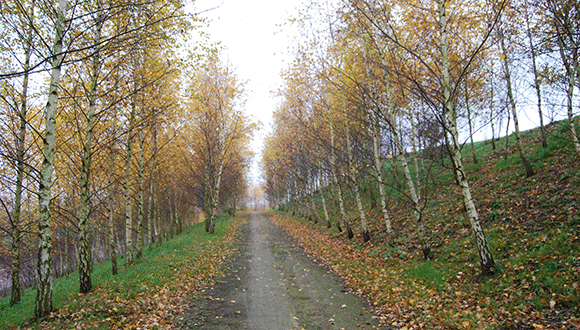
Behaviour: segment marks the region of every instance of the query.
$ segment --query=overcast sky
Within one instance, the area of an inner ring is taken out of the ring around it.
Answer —
[[[211,19],[207,32],[211,35],[211,41],[221,41],[225,49],[223,58],[235,68],[240,80],[247,80],[247,112],[265,125],[253,143],[253,147],[256,152],[261,150],[263,135],[268,131],[276,101],[270,92],[276,90],[281,83],[280,72],[290,60],[287,50],[289,45],[291,32],[280,27],[289,17],[294,15],[303,0],[286,0],[282,1],[262,0],[197,0],[195,7],[198,12],[218,6],[218,8],[203,13],[202,16]],[[257,173],[255,169],[252,174],[256,177]]]

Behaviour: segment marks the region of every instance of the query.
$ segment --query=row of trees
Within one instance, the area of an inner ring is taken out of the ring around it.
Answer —
[[[158,243],[196,221],[195,212],[203,207],[208,231],[213,232],[215,216],[219,209],[234,208],[245,195],[246,175],[251,155],[248,144],[256,125],[242,114],[244,92],[242,84],[229,66],[220,61],[219,52],[204,40],[194,46],[186,44],[202,24],[194,15],[187,13],[182,0],[122,1],[87,0],[83,1],[60,0],[56,6],[51,0],[19,0],[1,5],[0,78],[0,115],[2,119],[0,151],[3,216],[0,220],[2,231],[1,261],[11,268],[11,305],[20,302],[21,282],[28,286],[34,282],[37,289],[35,316],[41,319],[52,311],[52,282],[54,276],[78,268],[81,294],[92,290],[91,273],[95,260],[111,259],[113,275],[118,272],[117,253],[124,253],[128,266],[140,257],[145,244]]]
[[[272,206],[298,205],[311,216],[317,212],[316,205],[322,205],[324,217],[330,227],[328,207],[340,209],[340,218],[336,225],[339,231],[345,230],[349,238],[353,237],[350,213],[345,208],[345,189],[351,191],[356,207],[355,218],[359,221],[363,240],[371,239],[361,195],[372,184],[380,194],[378,200],[389,243],[393,244],[395,234],[388,204],[393,195],[401,196],[411,209],[424,257],[431,258],[430,246],[425,229],[423,216],[426,205],[425,188],[431,180],[432,166],[438,162],[451,169],[460,188],[463,206],[470,224],[484,274],[493,272],[494,260],[479,219],[465,170],[462,150],[471,145],[472,162],[478,162],[473,146],[473,136],[477,131],[490,130],[493,144],[503,123],[508,130],[513,121],[517,150],[528,177],[533,175],[533,168],[522,145],[519,127],[518,106],[534,107],[521,99],[536,99],[543,145],[546,145],[544,122],[547,103],[550,114],[564,114],[570,122],[570,135],[579,156],[578,137],[574,127],[574,93],[578,85],[577,32],[580,6],[577,1],[480,0],[468,1],[399,0],[390,2],[375,0],[346,0],[332,6],[329,2],[311,2],[304,16],[294,19],[304,33],[302,43],[296,46],[295,59],[284,74],[285,84],[280,90],[281,102],[274,116],[274,127],[265,144],[262,164],[266,177],[266,192]],[[337,200],[327,201],[323,192],[329,190]]]

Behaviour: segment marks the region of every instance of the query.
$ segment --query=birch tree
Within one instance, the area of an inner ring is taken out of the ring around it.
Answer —
[[[91,80],[90,84],[89,105],[87,116],[87,125],[83,147],[83,154],[80,180],[79,231],[79,261],[80,293],[87,293],[92,290],[91,269],[92,258],[89,240],[89,225],[88,227],[90,213],[89,186],[89,179],[91,168],[91,164],[92,150],[91,146],[94,128],[98,86],[101,63],[100,54],[100,49],[101,33],[104,21],[104,16],[102,10],[102,4],[101,0],[96,0],[96,7],[95,32],[95,44],[97,45],[93,57]]]
[[[232,69],[224,65],[216,58],[210,58],[205,68],[201,68],[195,72],[190,89],[190,108],[194,117],[193,135],[199,141],[193,145],[193,153],[203,167],[203,206],[206,224],[206,231],[213,234],[215,230],[215,219],[218,214],[218,210],[223,173],[227,158],[239,141],[251,134],[253,126],[240,111],[243,104],[243,85],[238,79]]]
[[[37,292],[34,316],[39,319],[48,315],[53,310],[52,299],[53,294],[52,255],[51,212],[50,206],[51,196],[51,185],[54,166],[56,111],[58,107],[58,96],[61,73],[61,68],[64,56],[63,49],[63,42],[65,30],[67,0],[60,0],[55,21],[55,36],[52,51],[51,75],[45,114],[46,122],[43,141],[43,160],[39,180],[39,214],[38,231],[39,235],[38,258],[38,273]]]
[[[467,177],[462,161],[459,137],[457,129],[457,113],[452,98],[452,88],[450,78],[449,50],[448,49],[448,16],[445,0],[438,0],[440,36],[440,45],[442,68],[442,99],[447,138],[456,178],[459,186],[460,186],[464,204],[475,240],[476,246],[479,254],[482,273],[487,274],[493,272],[494,262],[493,257],[486,238],[480,223],[479,216],[472,197]]]
[[[21,295],[20,270],[21,266],[20,255],[21,257],[21,224],[22,204],[25,170],[26,142],[29,107],[29,87],[31,58],[34,45],[34,31],[35,1],[28,4],[29,8],[21,8],[22,11],[16,10],[13,16],[25,32],[21,34],[19,40],[23,49],[24,57],[21,63],[23,73],[21,89],[15,92],[16,99],[12,102],[2,92],[0,96],[7,106],[12,109],[18,119],[18,128],[16,133],[15,148],[16,146],[14,161],[16,175],[14,193],[14,203],[12,212],[7,212],[10,217],[12,242],[11,251],[12,256],[11,273],[11,291],[10,306],[20,303]]]

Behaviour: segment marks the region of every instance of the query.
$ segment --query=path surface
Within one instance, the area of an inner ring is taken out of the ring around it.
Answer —
[[[244,225],[239,240],[239,252],[231,263],[228,274],[217,284],[205,290],[202,294],[191,301],[187,311],[182,317],[181,326],[192,329],[249,329],[253,330],[320,329],[371,329],[378,328],[377,324],[356,295],[345,292],[342,281],[324,268],[313,263],[281,228],[271,222],[267,216],[260,213],[250,213],[250,222]]]

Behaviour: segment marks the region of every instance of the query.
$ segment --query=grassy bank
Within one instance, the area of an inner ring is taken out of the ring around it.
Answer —
[[[349,241],[334,228],[328,230],[321,211],[314,216],[318,223],[280,213],[276,217],[306,248],[344,277],[352,289],[364,295],[377,307],[377,312],[386,324],[402,327],[446,329],[533,329],[551,328],[576,329],[580,326],[580,177],[577,158],[568,136],[566,124],[555,123],[551,127],[546,149],[539,144],[537,131],[524,132],[526,152],[534,167],[535,175],[525,179],[522,164],[513,144],[515,138],[510,135],[506,158],[505,137],[497,141],[497,149],[493,150],[489,140],[475,145],[479,163],[471,162],[471,149],[466,145],[465,161],[475,202],[495,260],[495,275],[482,277],[478,257],[464,212],[459,189],[455,185],[447,160],[429,163],[430,181],[421,187],[426,202],[423,216],[428,240],[433,250],[434,260],[423,261],[411,207],[401,194],[407,188],[392,181],[388,204],[396,235],[394,247],[386,244],[385,228],[379,207],[374,207],[367,193],[364,201],[372,235],[370,243],[363,243],[360,235]],[[353,198],[349,196],[347,204],[355,232],[359,234],[361,230]],[[333,223],[340,215],[328,188],[325,192]],[[323,210],[318,198],[316,210]],[[416,173],[411,161],[411,172]]]
[[[95,264],[93,274],[93,291],[86,295],[78,295],[78,272],[55,280],[54,289],[54,298],[55,310],[49,318],[39,323],[30,320],[34,310],[35,290],[25,290],[21,304],[14,307],[8,307],[9,297],[0,300],[0,328],[64,329],[110,329],[147,327],[152,328],[171,328],[175,323],[174,316],[183,310],[185,298],[196,290],[207,285],[210,279],[221,274],[223,262],[232,251],[235,232],[243,217],[232,219],[224,215],[218,218],[215,235],[206,234],[203,223],[197,224],[159,246],[145,247],[142,258],[130,267],[122,267],[116,277],[110,274],[110,261]],[[118,264],[123,265],[125,260],[121,259]]]

